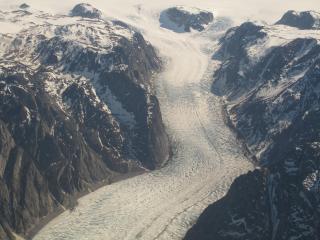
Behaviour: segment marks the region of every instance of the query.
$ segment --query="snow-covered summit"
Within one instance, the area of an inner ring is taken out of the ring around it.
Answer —
[[[193,7],[181,6],[177,6],[165,10],[161,13],[160,18],[160,22],[162,27],[181,33],[184,32],[190,32],[192,28],[194,30],[201,31],[205,30],[206,26],[213,21],[214,17],[212,12]]]
[[[320,13],[313,11],[304,11],[300,12],[291,10],[287,12],[283,15],[283,17],[275,24],[279,24],[286,25],[293,27],[296,27],[300,29],[320,29]]]
[[[80,3],[82,4],[78,4],[71,10],[70,15],[73,16],[78,16],[86,18],[101,19],[102,15],[102,12],[96,8],[89,4],[85,3]]]

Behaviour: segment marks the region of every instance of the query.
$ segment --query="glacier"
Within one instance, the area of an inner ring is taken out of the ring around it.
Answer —
[[[160,55],[165,62],[163,72],[154,78],[164,120],[173,145],[173,157],[162,169],[144,174],[103,187],[79,199],[79,205],[72,211],[66,211],[54,219],[42,229],[34,238],[35,240],[90,239],[100,240],[125,239],[181,239],[196,220],[200,213],[211,203],[223,197],[236,177],[253,169],[253,165],[245,155],[232,131],[224,124],[223,107],[223,102],[221,98],[212,94],[210,90],[213,72],[219,67],[220,62],[212,59],[212,55],[217,48],[219,38],[227,26],[223,27],[212,26],[204,33],[193,32],[180,34],[169,31],[160,27],[159,19],[160,11],[175,4],[183,4],[189,6],[193,4],[197,7],[215,11],[215,5],[210,1],[206,0],[197,2],[188,0],[162,1],[152,1],[147,3],[137,0],[125,0],[119,1],[111,0],[106,3],[102,1],[91,1],[104,13],[103,17],[119,19],[133,26],[142,32],[146,39],[158,50]],[[241,16],[235,15],[233,20],[235,24],[247,18],[245,11],[247,4],[234,3],[234,1],[222,1],[217,6],[218,19],[220,14],[232,16],[232,13],[244,11]],[[61,12],[78,2],[72,0],[58,5],[44,1],[31,0],[29,5]],[[270,16],[269,12],[260,12],[256,9],[248,11],[249,16],[257,15]],[[314,1],[307,0],[306,4],[311,6]],[[227,8],[227,4],[234,5],[234,9]],[[293,5],[298,5],[298,1],[291,1]],[[247,1],[256,6],[256,1]],[[284,8],[281,3],[280,12]],[[0,1],[0,6],[6,5]],[[222,23],[217,20],[215,24]]]

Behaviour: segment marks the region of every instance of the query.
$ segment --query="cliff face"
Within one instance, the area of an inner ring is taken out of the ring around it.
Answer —
[[[233,126],[245,142],[261,169],[243,176],[236,180],[226,197],[209,207],[202,215],[195,226],[187,234],[186,239],[268,239],[272,240],[289,239],[320,239],[320,217],[320,164],[319,160],[320,152],[319,144],[320,134],[320,113],[319,109],[320,91],[319,79],[320,75],[320,55],[319,34],[316,30],[300,31],[295,28],[277,25],[273,26],[257,26],[251,23],[246,23],[238,27],[230,30],[221,41],[221,49],[215,57],[220,58],[222,62],[221,67],[216,74],[216,80],[213,85],[213,91],[226,97],[227,113]]]
[[[40,219],[62,207],[71,207],[75,205],[77,195],[90,189],[96,184],[111,182],[113,177],[123,173],[159,168],[167,159],[169,154],[169,145],[162,120],[158,101],[155,95],[151,76],[160,69],[160,62],[152,46],[144,40],[143,36],[123,23],[77,17],[55,16],[35,12],[16,11],[0,13],[7,22],[23,22],[25,29],[15,34],[1,34],[0,91],[0,239],[13,239],[12,231],[24,235],[39,223]]]

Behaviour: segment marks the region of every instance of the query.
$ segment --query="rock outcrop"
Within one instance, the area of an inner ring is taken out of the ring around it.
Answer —
[[[80,3],[82,4],[78,4],[71,10],[70,15],[73,16],[77,16],[85,18],[100,19],[102,16],[102,12],[96,8],[89,4],[85,3]]]
[[[196,8],[192,8],[181,6],[173,7],[165,10],[161,13],[160,18],[160,23],[163,28],[167,28],[176,32],[182,33],[183,32],[190,32],[192,29],[197,31],[201,31],[205,30],[206,26],[214,20],[213,13],[203,10]]]
[[[19,8],[22,9],[26,9],[30,7],[28,4],[24,3],[20,5]]]
[[[284,14],[284,16],[275,24],[280,24],[298,28],[301,29],[320,29],[320,13],[313,11],[305,11],[301,12],[293,11],[291,10]]]
[[[225,197],[211,205],[202,213],[197,222],[192,229],[189,230],[185,238],[187,240],[204,240],[221,239],[225,240],[236,239],[266,239],[271,239],[270,232],[270,227],[268,215],[269,207],[267,203],[267,197],[265,194],[266,183],[263,174],[257,170],[239,177],[235,181],[231,186],[229,191]]]

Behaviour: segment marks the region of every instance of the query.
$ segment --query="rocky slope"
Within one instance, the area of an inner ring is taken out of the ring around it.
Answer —
[[[111,182],[114,176],[124,173],[160,167],[167,159],[169,151],[168,141],[162,121],[158,101],[154,94],[152,76],[160,67],[160,61],[151,45],[145,41],[142,35],[122,22],[101,20],[101,15],[87,15],[88,5],[84,16],[77,6],[72,11],[70,16],[54,15],[33,11],[31,7],[8,12],[0,12],[1,21],[17,26],[16,33],[5,33],[5,28],[0,35],[0,167],[0,239],[13,239],[12,231],[25,236],[44,217],[62,208],[74,206],[76,196],[91,189],[97,184]],[[90,5],[91,12],[96,13],[95,9]]]
[[[160,18],[160,22],[162,27],[167,28],[176,32],[182,33],[183,32],[189,32],[192,30],[201,31],[205,30],[206,26],[210,23],[213,22],[214,18],[213,13],[209,12],[210,11],[202,10],[197,8],[193,8],[182,6],[176,6],[178,7],[173,7],[165,10],[161,13]]]
[[[320,238],[320,144],[320,110],[320,86],[319,82],[320,74],[320,34],[317,30],[300,31],[295,28],[280,25],[270,26],[258,26],[252,23],[244,23],[239,27],[229,30],[221,40],[221,49],[214,57],[222,61],[220,69],[216,73],[212,92],[225,96],[230,124],[244,141],[257,162],[261,168],[252,173],[242,176],[235,181],[226,197],[210,206],[201,216],[196,224],[188,233],[185,239],[246,239],[277,240],[293,239],[314,240]]]

